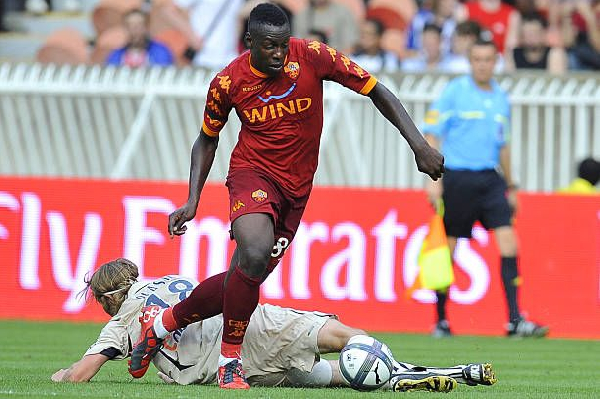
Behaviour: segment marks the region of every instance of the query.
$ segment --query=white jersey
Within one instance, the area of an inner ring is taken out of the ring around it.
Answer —
[[[304,312],[265,304],[258,306],[251,318],[242,348],[243,362],[248,378],[297,368],[309,372],[318,353],[317,340],[318,331],[332,315],[315,312]],[[150,282],[137,282],[131,286],[126,299],[117,313],[102,330],[97,340],[84,355],[103,354],[114,360],[122,360],[130,355],[133,343],[138,341],[141,331],[141,326],[139,322],[142,307],[152,305],[164,307],[173,306],[188,296],[198,282],[190,278],[174,275],[170,275]],[[200,322],[194,323],[173,332],[165,339],[163,347],[153,360],[155,367],[180,384],[198,383],[202,384],[215,383],[223,324],[222,314]]]

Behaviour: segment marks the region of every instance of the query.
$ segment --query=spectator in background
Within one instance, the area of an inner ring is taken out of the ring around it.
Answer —
[[[422,38],[423,47],[417,56],[405,59],[401,64],[401,69],[406,72],[422,72],[438,70],[438,68],[442,59],[441,50],[441,35],[442,31],[440,27],[431,23],[427,23],[423,29]]]
[[[397,71],[399,68],[399,61],[395,54],[389,51],[384,50],[381,46],[381,41],[382,35],[385,29],[382,23],[375,19],[366,19],[361,26],[360,38],[358,43],[357,50],[351,57],[357,64],[373,73],[385,72],[390,73]]]
[[[470,63],[468,58],[468,54],[471,47],[481,36],[481,27],[477,22],[470,20],[457,24],[452,41],[452,52],[444,57],[440,65],[440,71],[449,73],[462,74],[470,72]]]
[[[428,184],[427,191],[430,202],[436,206],[443,200],[444,210],[444,222],[450,251],[453,255],[459,237],[471,238],[473,224],[479,220],[486,229],[493,229],[495,238],[501,258],[501,274],[508,311],[507,336],[545,336],[548,328],[526,320],[520,313],[517,296],[519,283],[519,277],[517,264],[518,246],[512,223],[512,212],[517,206],[517,187],[512,178],[509,141],[510,107],[507,94],[492,77],[498,51],[493,42],[479,40],[470,49],[471,74],[459,77],[451,81],[426,114],[423,131],[430,145],[441,150],[445,158],[445,173],[442,180]],[[437,291],[438,321],[433,335],[440,337],[452,335],[446,316],[447,291]]]
[[[520,46],[515,48],[510,52],[506,56],[507,69],[511,71],[518,69],[539,69],[547,71],[554,74],[563,74],[567,68],[567,58],[564,49],[557,47],[551,48],[547,42],[547,23],[540,14],[535,13],[523,15],[522,19],[520,37]]]
[[[578,195],[598,195],[600,192],[595,187],[600,180],[600,162],[590,157],[580,162],[578,169],[578,177],[573,180],[570,185],[559,190],[560,193]]]
[[[407,49],[411,55],[416,55],[423,47],[422,38],[423,30],[426,24],[431,23],[438,25],[441,29],[441,50],[444,55],[450,53],[452,37],[457,23],[455,17],[459,4],[458,0],[432,0],[431,9],[421,8],[413,18],[407,32]]]
[[[569,52],[569,66],[573,69],[583,69],[600,70],[600,0],[574,0],[562,3],[562,21],[561,21],[563,41]]]
[[[189,48],[186,52],[186,58],[191,59],[194,65],[214,69],[221,69],[238,55],[238,35],[236,31],[238,26],[238,17],[243,4],[243,0],[174,0],[161,7],[162,14],[171,26],[181,31],[188,39]]]
[[[139,9],[128,12],[123,19],[124,27],[128,35],[128,41],[125,47],[112,51],[109,55],[106,61],[106,65],[114,65],[127,66],[133,68],[152,65],[165,66],[173,65],[173,56],[170,50],[164,45],[153,40],[149,37],[148,26],[148,15]]]
[[[330,0],[310,0],[309,5],[294,17],[293,36],[300,38],[305,38],[311,30],[316,30],[326,33],[327,41],[330,46],[348,54],[352,53],[353,49],[359,38],[359,29],[354,16],[351,11],[347,6],[333,2]]]
[[[477,22],[492,35],[488,39],[493,40],[501,54],[504,54],[517,46],[520,23],[520,15],[514,7],[503,3],[499,0],[474,0],[466,3],[459,9],[457,17],[459,21],[472,20]]]

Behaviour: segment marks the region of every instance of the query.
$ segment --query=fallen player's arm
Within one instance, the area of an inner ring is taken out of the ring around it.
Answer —
[[[87,355],[67,369],[61,369],[54,373],[50,379],[54,382],[88,382],[91,378],[95,376],[105,362],[109,361],[109,357],[102,354],[90,354],[92,355]]]

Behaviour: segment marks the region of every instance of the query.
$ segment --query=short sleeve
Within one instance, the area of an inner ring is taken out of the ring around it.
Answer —
[[[454,98],[456,85],[452,81],[442,92],[438,99],[433,102],[426,114],[422,131],[427,134],[431,134],[437,137],[439,137],[443,135],[447,129],[450,118],[454,115],[455,111]]]
[[[85,355],[113,353],[111,354],[115,356],[108,356],[115,360],[121,360],[127,357],[129,353],[129,337],[125,326],[118,321],[112,319],[102,330],[96,342],[90,346],[90,348],[86,351]]]
[[[226,69],[220,73],[217,74],[210,84],[207,96],[203,120],[203,130],[208,136],[217,137],[227,121],[230,112],[232,107],[230,99],[231,79]]]
[[[363,95],[368,95],[373,88],[377,84],[377,79],[371,75],[345,55],[335,49],[317,41],[302,41],[308,58],[315,67],[319,76],[321,79],[334,81],[354,91]]]

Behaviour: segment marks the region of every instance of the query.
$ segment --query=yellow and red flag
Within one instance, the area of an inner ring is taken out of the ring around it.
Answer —
[[[430,220],[428,233],[424,239],[418,258],[419,273],[413,284],[406,292],[407,297],[410,297],[414,291],[421,288],[435,290],[446,290],[454,281],[454,275],[452,265],[452,258],[448,244],[445,230],[443,222],[443,206],[439,205],[437,211]]]

